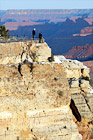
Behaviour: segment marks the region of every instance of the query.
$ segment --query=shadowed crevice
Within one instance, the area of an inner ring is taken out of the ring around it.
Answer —
[[[21,64],[19,62],[18,68],[18,72],[19,72],[21,76],[23,76],[21,72]]]
[[[70,107],[72,111],[73,114],[77,120],[77,121],[81,122],[81,116],[76,106],[75,105],[74,101],[73,100],[72,98],[71,100]]]

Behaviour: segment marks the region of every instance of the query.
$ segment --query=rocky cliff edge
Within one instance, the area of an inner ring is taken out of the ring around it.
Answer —
[[[60,60],[55,55],[53,62],[49,62],[49,58],[51,57],[51,50],[46,43],[36,43],[28,41],[29,42],[17,42],[9,43],[3,44],[5,43],[0,43],[0,140],[81,140],[85,138],[85,137],[89,139],[92,138],[92,122],[93,114],[92,97],[93,99],[91,87],[88,81],[84,80],[84,76],[89,77],[89,69],[82,64],[74,61]],[[82,125],[86,119],[85,131],[81,131]],[[87,125],[89,125],[87,137],[85,134],[87,129]],[[89,89],[87,88],[90,87],[89,91],[85,92],[83,88]]]

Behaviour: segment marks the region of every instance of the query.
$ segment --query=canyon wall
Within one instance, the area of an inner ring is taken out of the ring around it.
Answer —
[[[60,140],[84,140],[86,131],[82,132],[80,128],[83,128],[81,124],[84,124],[83,119],[87,120],[85,126],[89,125],[88,132],[89,136],[85,136],[89,139],[92,138],[92,128],[91,124],[93,113],[92,99],[93,97],[91,88],[88,91],[88,87],[92,88],[91,87],[88,81],[82,79],[83,75],[89,77],[89,69],[82,64],[83,63],[78,63],[74,61],[65,60],[49,62],[48,60],[51,56],[51,50],[46,43],[42,43],[27,41],[29,42],[19,42],[9,43],[3,44],[5,43],[0,43],[0,140]],[[86,88],[87,92],[84,91],[84,88]]]
[[[89,44],[86,44],[82,46],[75,46],[65,54],[65,57],[71,59],[76,59],[84,61],[85,60],[92,60],[93,58],[93,43]]]

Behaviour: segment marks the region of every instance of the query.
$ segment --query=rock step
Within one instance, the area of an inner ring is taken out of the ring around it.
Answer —
[[[87,94],[83,95],[79,95],[75,94],[77,95],[73,94],[75,95],[71,95],[72,100],[74,101],[75,105],[77,108],[81,116],[81,118],[90,119],[90,121],[93,117],[93,112],[92,114],[93,108],[93,104],[90,97],[93,95],[89,94],[91,95]],[[87,102],[87,97],[89,97],[88,100]]]

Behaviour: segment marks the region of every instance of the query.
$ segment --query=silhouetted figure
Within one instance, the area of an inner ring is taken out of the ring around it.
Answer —
[[[35,33],[36,29],[34,28],[32,32],[32,37],[34,41]]]
[[[39,43],[41,43],[42,39],[42,33],[43,32],[39,33]]]

